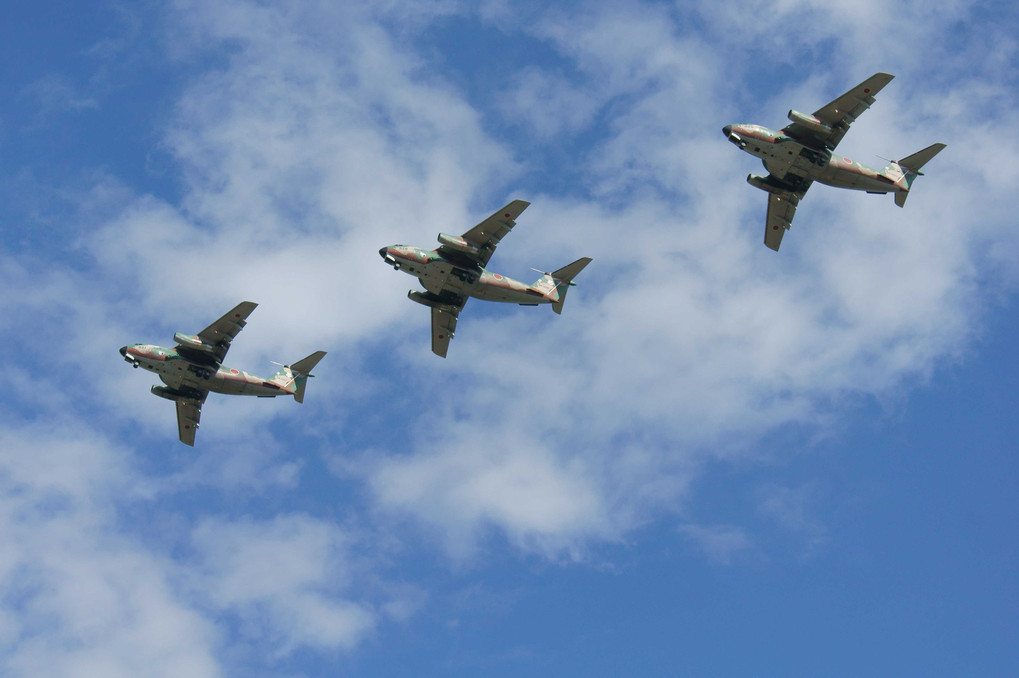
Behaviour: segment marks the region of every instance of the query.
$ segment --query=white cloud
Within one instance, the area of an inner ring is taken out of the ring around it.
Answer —
[[[735,556],[754,547],[753,539],[742,528],[731,526],[706,526],[690,524],[679,527],[682,533],[693,540],[710,559],[721,564],[729,565]]]
[[[185,90],[166,138],[167,147],[183,168],[187,182],[183,204],[175,207],[151,196],[140,196],[90,241],[92,252],[109,273],[137,281],[137,310],[153,315],[178,317],[197,308],[215,318],[225,305],[249,298],[272,310],[274,322],[251,327],[245,339],[267,351],[291,350],[298,340],[310,342],[307,353],[326,341],[352,343],[392,321],[404,306],[398,278],[386,276],[374,254],[380,247],[408,237],[435,238],[421,222],[448,224],[454,229],[467,221],[466,201],[517,171],[508,152],[482,132],[477,114],[368,16],[347,7],[320,13],[297,3],[286,8],[252,7],[239,2],[181,6],[190,29],[177,39],[183,46],[214,38],[231,44],[225,68],[208,71]]]
[[[802,553],[803,557],[810,557],[828,540],[827,529],[815,516],[811,505],[815,503],[819,491],[817,482],[811,482],[796,488],[791,488],[774,485],[764,486],[759,492],[759,512],[764,516],[774,521],[781,527],[805,541]]]
[[[822,0],[783,0],[776,2],[751,0],[723,5],[701,1],[699,16],[726,45],[740,53],[750,52],[767,59],[762,65],[766,68],[785,68],[791,65],[804,71],[813,69],[843,73],[849,68],[872,72],[891,68],[890,64],[929,63],[958,54],[958,40],[946,41],[942,39],[946,32],[954,38],[958,37],[958,25],[972,10],[972,5],[962,0],[945,0],[929,3],[889,3],[876,0],[826,2]]]
[[[23,95],[35,101],[39,111],[36,121],[50,122],[55,115],[69,111],[75,112],[88,109],[94,109],[99,106],[95,98],[80,94],[71,83],[68,78],[57,74],[49,74],[34,82],[24,90]]]
[[[318,649],[351,648],[375,627],[379,614],[372,609],[342,596],[351,586],[347,552],[349,537],[330,523],[304,515],[282,515],[268,521],[206,519],[192,532],[199,570],[193,576],[194,585],[210,606],[239,615],[243,635],[257,642],[268,642],[279,654],[287,654],[304,645]]]
[[[0,663],[6,676],[103,676],[172,675],[217,676],[221,674],[214,653],[219,639],[212,624],[174,594],[171,566],[135,541],[121,535],[114,504],[116,495],[130,496],[131,488],[123,451],[84,429],[59,420],[26,426],[6,422],[0,431],[0,541],[4,545],[0,559],[0,584],[6,593],[0,603]]]
[[[390,511],[409,512],[434,526],[451,553],[460,559],[469,555],[477,539],[492,525],[497,525],[523,547],[536,549],[555,557],[578,532],[588,532],[608,519],[603,501],[581,464],[565,462],[525,435],[505,436],[497,442],[479,446],[476,442],[483,429],[476,429],[473,436],[463,430],[447,433],[440,448],[408,459],[397,458],[385,459],[369,470],[371,487],[380,505]]]
[[[600,97],[574,84],[568,76],[550,73],[536,69],[527,69],[518,74],[510,92],[496,104],[510,125],[525,125],[541,138],[549,139],[558,135],[578,133],[591,124],[598,110]]]
[[[802,30],[820,45],[845,28],[833,59],[864,71],[849,78],[813,61],[777,93],[750,42],[773,49],[771,27],[712,7],[694,16],[648,4],[552,11],[520,29],[557,52],[581,78],[525,62],[514,81],[536,94],[518,109],[532,127],[500,130],[419,55],[406,33],[457,7],[435,3],[402,23],[400,3],[387,6],[383,22],[369,11],[320,4],[178,3],[170,15],[177,58],[212,63],[186,84],[164,139],[184,178],[178,203],[104,180],[83,202],[85,262],[77,268],[0,258],[0,284],[20,294],[0,297],[13,406],[65,412],[71,430],[56,433],[36,425],[5,433],[4,543],[0,574],[13,583],[30,563],[43,563],[20,599],[0,607],[0,642],[8,643],[11,670],[39,674],[43,654],[115,675],[146,661],[189,675],[217,675],[216,649],[265,644],[272,655],[353,648],[389,618],[407,619],[421,602],[416,593],[354,595],[353,531],[261,500],[298,497],[311,454],[350,455],[349,442],[334,432],[376,425],[382,442],[370,455],[336,464],[367,487],[365,519],[425,526],[456,557],[468,557],[492,533],[551,559],[583,558],[590,543],[624,540],[637,527],[681,507],[705,457],[736,456],[783,426],[821,427],[854,396],[891,394],[965,352],[985,306],[1016,281],[1013,189],[1019,148],[994,133],[1015,102],[1014,90],[991,71],[960,80],[952,63],[930,76],[931,58],[902,44],[894,51],[898,79],[846,140],[876,152],[910,152],[935,139],[949,142],[902,211],[885,198],[812,188],[778,256],[760,245],[766,198],[741,180],[754,166],[721,138],[720,127],[749,101],[763,124],[778,124],[784,106],[825,102],[872,68],[849,58],[866,27],[816,3],[783,3],[776,21],[809,7]],[[535,201],[492,264],[509,275],[593,255],[561,318],[544,309],[468,305],[446,362],[428,354],[427,313],[403,297],[413,281],[385,268],[374,252],[393,241],[427,245],[439,231],[463,230],[516,195]],[[114,351],[121,345],[199,329],[243,298],[262,304],[230,355],[244,368],[330,350],[306,404],[210,398],[200,451],[183,451],[174,440],[172,405],[152,397]],[[175,535],[152,544],[119,534],[114,509],[123,493],[187,508]],[[577,189],[564,195],[521,173],[535,144],[570,149],[584,131]],[[679,528],[712,558],[725,563],[758,543],[746,529],[710,523]],[[97,431],[131,418],[138,463],[161,465],[161,474],[143,475]],[[775,491],[761,505],[770,518],[812,527],[801,501]],[[225,493],[223,513],[179,495],[212,487]],[[918,11],[913,36],[943,37],[943,25]],[[162,554],[182,542],[194,551],[185,563]],[[709,22],[714,31],[699,37],[683,19]],[[270,418],[287,418],[286,434],[269,436]],[[886,26],[864,42],[872,47],[894,32]],[[288,434],[318,431],[290,449]],[[871,2],[863,13],[880,18],[887,10]],[[758,63],[741,73],[731,65],[755,57]],[[388,535],[364,545],[370,559]]]
[[[508,477],[499,492],[469,494],[491,477],[490,457],[502,458],[505,439],[514,441],[513,455],[536,470],[546,466],[532,458],[533,440],[543,440],[554,468],[566,468],[584,484],[550,486],[542,491],[561,516],[583,515],[587,523],[564,523],[555,540],[568,553],[591,538],[611,539],[679,500],[702,454],[728,455],[781,426],[799,422],[820,425],[856,393],[886,394],[925,378],[940,363],[957,359],[981,318],[980,285],[1008,283],[979,263],[1014,241],[1008,209],[1012,192],[982,178],[987,158],[970,152],[960,167],[947,152],[933,162],[904,211],[884,199],[817,186],[805,201],[780,255],[761,246],[765,197],[740,181],[750,162],[725,143],[719,131],[729,104],[720,90],[719,53],[739,48],[731,39],[714,45],[690,36],[660,9],[642,6],[565,19],[560,11],[537,28],[581,71],[602,77],[607,98],[624,94],[631,99],[613,110],[607,137],[593,148],[595,189],[612,208],[592,209],[592,202],[549,195],[521,218],[515,238],[532,238],[527,256],[561,251],[594,256],[561,319],[538,310],[465,311],[450,357],[424,392],[454,392],[471,407],[430,414],[485,441],[468,455],[454,436],[421,436],[406,454],[379,465],[372,484],[380,500],[461,536],[464,520],[500,526],[514,543],[528,545],[521,526],[540,542],[548,526],[501,509],[514,486]],[[960,138],[941,136],[988,112],[978,97],[940,109],[941,90],[926,92],[915,86],[883,92],[879,107],[895,98],[881,135],[875,151],[909,153],[938,139],[965,153],[986,138],[984,130],[971,128]],[[895,64],[901,80],[924,80],[928,59],[916,54]],[[818,107],[857,81],[832,83],[816,83]],[[633,447],[642,448],[642,460],[652,472],[619,473]],[[506,241],[493,264],[498,269],[521,259]],[[945,25],[917,17],[916,34],[938,34]],[[606,509],[588,511],[592,492]],[[640,41],[621,38],[634,30]],[[762,83],[751,88],[772,95]]]

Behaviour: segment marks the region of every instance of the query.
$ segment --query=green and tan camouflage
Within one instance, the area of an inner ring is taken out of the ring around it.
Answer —
[[[778,131],[752,124],[725,125],[723,132],[727,139],[741,149],[761,159],[769,174],[765,176],[748,175],[748,183],[770,194],[764,244],[777,252],[785,231],[789,229],[798,203],[814,181],[835,187],[880,194],[893,193],[897,205],[903,207],[915,177],[923,175],[919,170],[947,145],[939,142],[898,161],[891,161],[881,169],[874,169],[833,152],[850,127],[851,123],[875,102],[874,96],[895,76],[885,73],[877,73],[811,115],[792,110],[786,115],[793,123]]]
[[[468,298],[531,306],[551,304],[555,313],[560,314],[569,288],[575,284],[571,281],[592,259],[584,257],[554,272],[544,274],[531,285],[488,271],[485,267],[499,242],[515,225],[515,220],[530,203],[516,199],[461,236],[439,233],[440,247],[432,251],[400,244],[381,248],[379,253],[386,263],[420,279],[425,291],[408,291],[409,299],[432,308],[432,351],[445,358],[459,315]]]
[[[143,368],[156,374],[166,386],[153,386],[150,391],[155,395],[176,402],[180,441],[193,446],[201,414],[201,407],[210,392],[261,397],[293,396],[298,403],[303,402],[305,388],[312,369],[327,353],[318,351],[291,365],[285,365],[268,379],[247,372],[221,365],[233,339],[246,323],[246,318],[258,305],[252,302],[243,302],[197,335],[175,334],[176,348],[169,348],[148,344],[136,344],[122,347],[119,352],[134,368]]]

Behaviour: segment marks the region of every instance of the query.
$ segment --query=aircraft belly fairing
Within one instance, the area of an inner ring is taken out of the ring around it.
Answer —
[[[420,271],[416,273],[425,289],[434,294],[441,294],[447,285],[450,274],[453,269],[452,265],[443,261],[433,261],[421,267]]]

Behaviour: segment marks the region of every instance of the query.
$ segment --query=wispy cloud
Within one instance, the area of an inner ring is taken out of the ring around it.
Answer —
[[[96,672],[111,676],[188,674],[209,677],[221,675],[215,653],[218,637],[212,624],[178,596],[172,583],[173,565],[136,540],[123,536],[115,509],[116,496],[131,496],[130,469],[124,449],[90,432],[86,425],[58,421],[26,427],[5,422],[0,435],[0,539],[5,545],[0,563],[0,584],[5,592],[0,607],[4,621],[2,664],[7,675],[81,676]]]
[[[894,393],[964,353],[996,294],[1013,289],[1019,267],[1012,211],[1019,147],[994,132],[1017,102],[1012,76],[994,68],[959,79],[960,60],[991,54],[973,38],[962,56],[930,59],[901,40],[887,55],[878,48],[895,37],[884,4],[864,3],[860,22],[840,3],[780,3],[762,24],[714,5],[695,12],[651,2],[538,10],[517,23],[495,3],[476,15],[454,3],[391,3],[380,9],[235,1],[173,4],[166,34],[188,78],[161,138],[180,173],[180,198],[135,190],[126,176],[80,196],[81,246],[56,261],[46,249],[0,259],[0,286],[20,292],[0,298],[10,407],[3,434],[0,571],[9,592],[0,609],[0,638],[12,673],[67,675],[84,666],[107,675],[153,673],[215,676],[239,646],[268,661],[356,647],[390,619],[411,619],[424,595],[412,585],[359,590],[353,579],[390,548],[372,527],[425,533],[455,559],[480,558],[493,534],[520,552],[566,562],[583,559],[592,545],[624,540],[643,524],[675,515],[706,458],[735,456],[786,425],[818,427],[855,395]],[[779,256],[760,245],[765,198],[741,180],[751,166],[718,133],[728,116],[751,113],[776,126],[788,105],[819,105],[879,67],[900,76],[846,140],[872,152],[907,153],[936,139],[950,143],[902,211],[885,198],[813,188]],[[404,299],[409,280],[385,268],[374,253],[385,243],[428,244],[438,231],[464,231],[510,196],[535,202],[491,263],[511,276],[593,255],[561,318],[543,309],[467,307],[447,362],[428,353],[427,313]],[[117,346],[199,329],[243,298],[262,303],[230,356],[244,367],[330,350],[307,403],[210,401],[202,449],[186,455],[175,446],[172,409],[118,360]],[[517,96],[506,106],[458,89],[430,62],[424,26],[458,11],[540,43],[560,60],[553,67],[521,58],[508,74],[484,62],[457,65],[480,82],[499,81]],[[678,527],[715,562],[729,563],[759,543],[748,528],[708,522]],[[825,536],[809,514],[810,492],[774,488],[761,496],[761,512],[791,530]],[[916,6],[909,15],[909,35],[932,45],[950,30],[943,19]],[[811,42],[806,50],[782,43],[768,22],[796,14]],[[577,177],[577,186],[553,191],[542,177],[562,171]],[[358,516],[358,527],[336,526],[337,505]],[[810,57],[831,43],[843,68]],[[542,164],[551,156],[574,158],[568,167]],[[168,531],[153,535],[138,525],[152,521]],[[334,478],[319,470],[322,458],[333,459]],[[963,15],[963,6],[946,2],[947,17]],[[767,63],[780,65],[787,77],[769,76]],[[856,39],[868,56],[854,61]]]
[[[744,552],[753,547],[754,542],[744,529],[733,526],[710,526],[687,524],[679,528],[682,533],[692,539],[710,559],[721,564],[729,565],[737,554]]]
[[[774,521],[783,529],[793,534],[804,542],[802,553],[803,557],[811,557],[828,539],[827,530],[817,517],[814,506],[817,502],[818,482],[811,482],[796,488],[792,488],[775,485],[767,485],[759,491],[759,511],[762,516]]]
[[[352,647],[374,628],[380,615],[375,610],[342,596],[352,585],[347,552],[349,537],[333,524],[305,515],[282,515],[268,521],[206,519],[195,528],[192,537],[198,565],[190,577],[199,594],[215,609],[226,611],[237,618],[241,634],[247,641],[264,642],[284,656],[305,645],[320,650]]]

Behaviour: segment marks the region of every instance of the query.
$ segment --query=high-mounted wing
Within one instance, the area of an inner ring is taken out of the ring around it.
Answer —
[[[446,357],[449,343],[454,335],[459,312],[463,307],[462,303],[458,308],[447,310],[432,307],[431,311],[432,339],[432,351],[442,357]]]
[[[233,339],[246,324],[246,319],[257,306],[254,302],[244,301],[196,335],[203,343],[215,347],[211,352],[219,362],[223,361]]]
[[[813,119],[795,123],[796,111],[790,111],[789,117],[795,121],[781,131],[803,144],[818,148],[834,149],[846,134],[851,124],[874,103],[876,94],[893,79],[893,75],[879,72],[813,113]]]
[[[499,242],[512,228],[515,224],[515,219],[531,204],[523,200],[514,200],[462,235],[465,241],[477,249],[477,254],[468,254],[461,250],[450,248],[444,245],[439,248],[443,253],[461,257],[468,256],[476,260],[481,267],[486,266]]]
[[[191,399],[189,398],[176,400],[176,408],[180,441],[190,446],[194,446],[195,437],[199,424],[201,413],[201,407],[208,392],[205,392],[201,400]]]
[[[769,197],[764,242],[766,246],[773,250],[778,251],[784,234],[790,227],[799,201],[804,196],[805,190],[797,193],[775,194],[769,192]]]

